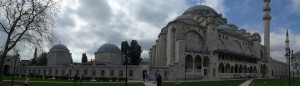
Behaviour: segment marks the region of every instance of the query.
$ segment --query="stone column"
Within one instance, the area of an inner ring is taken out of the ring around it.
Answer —
[[[194,73],[195,65],[195,57],[192,57],[193,61],[193,67],[191,68],[193,68],[192,72]]]

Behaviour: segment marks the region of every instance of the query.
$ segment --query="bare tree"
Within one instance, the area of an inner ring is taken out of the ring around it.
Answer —
[[[0,81],[2,81],[3,68],[4,60],[5,59],[8,52],[13,49],[18,42],[23,41],[26,43],[33,44],[31,45],[39,46],[43,45],[43,42],[52,42],[54,38],[53,23],[53,18],[55,13],[58,12],[58,2],[56,2],[52,0],[0,0],[0,33],[5,33],[5,37],[0,37],[3,38],[5,43],[3,47],[3,54],[1,55],[0,64]]]

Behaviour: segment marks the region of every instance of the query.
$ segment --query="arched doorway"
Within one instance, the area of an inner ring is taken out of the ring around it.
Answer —
[[[191,55],[187,55],[185,59],[185,69],[193,69],[193,59]]]
[[[267,73],[267,68],[266,64],[263,64],[262,67],[262,71],[261,69],[263,77],[265,77]]]
[[[225,67],[225,73],[230,73],[231,71],[230,64],[228,62]]]
[[[210,62],[209,58],[206,56],[205,55],[203,62],[204,71],[204,75],[207,75],[208,71],[208,69]]]
[[[202,64],[201,57],[197,55],[194,61],[195,61],[195,69],[202,69]]]
[[[253,73],[253,68],[254,67],[250,66],[250,73]]]
[[[257,73],[257,69],[255,65],[254,67],[254,71],[252,72]]]
[[[9,65],[4,65],[3,75],[4,74],[5,75],[9,74],[9,69],[10,69]]]
[[[234,68],[234,73],[238,73],[238,65],[236,64]]]
[[[239,68],[239,73],[242,73],[243,71],[243,66],[241,64]]]
[[[220,73],[224,73],[224,64],[222,63],[219,64],[218,72]]]
[[[244,73],[247,73],[247,66],[245,64],[243,68],[244,69]]]

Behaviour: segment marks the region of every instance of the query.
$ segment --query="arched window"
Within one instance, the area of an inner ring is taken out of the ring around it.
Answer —
[[[222,63],[219,64],[218,72],[220,73],[224,73],[224,64]]]

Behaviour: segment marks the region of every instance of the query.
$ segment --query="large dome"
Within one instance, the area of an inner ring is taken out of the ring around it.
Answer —
[[[196,14],[206,15],[211,14],[217,14],[217,12],[212,8],[208,6],[204,5],[197,5],[193,6],[187,9],[183,14],[187,14],[191,13]]]
[[[103,52],[109,52],[116,53],[120,53],[121,51],[116,45],[109,43],[105,43],[107,44],[104,44],[100,47],[98,49],[96,53]]]
[[[58,45],[54,45],[50,50],[51,51],[58,51],[69,52],[69,50],[65,45],[61,44],[56,44]]]

